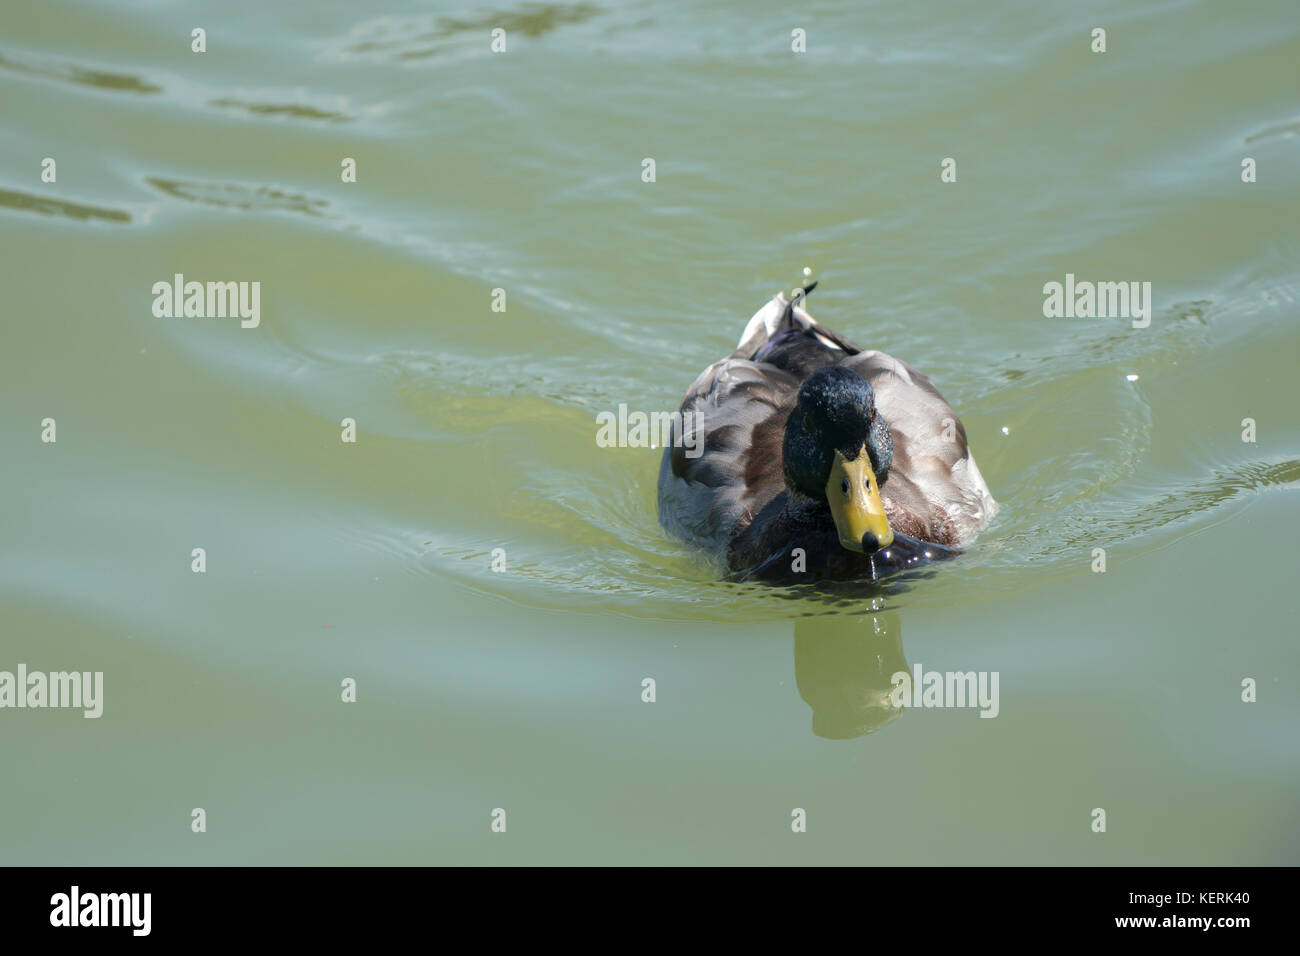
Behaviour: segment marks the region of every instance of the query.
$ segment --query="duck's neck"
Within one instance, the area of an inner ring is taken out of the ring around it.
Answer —
[[[823,524],[830,520],[829,509],[824,500],[817,499],[803,493],[796,488],[787,485],[787,498],[785,508],[785,514],[790,521],[805,526],[814,526]]]

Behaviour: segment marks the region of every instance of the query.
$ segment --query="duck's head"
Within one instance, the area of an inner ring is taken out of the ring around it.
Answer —
[[[833,365],[817,370],[804,381],[785,429],[783,449],[785,483],[792,492],[828,506],[844,549],[870,554],[889,546],[894,540],[879,490],[891,467],[893,446],[888,427],[876,409],[874,391],[866,380],[848,368]]]

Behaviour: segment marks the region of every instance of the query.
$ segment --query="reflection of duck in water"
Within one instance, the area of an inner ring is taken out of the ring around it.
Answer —
[[[794,648],[796,682],[800,694],[813,710],[812,728],[815,735],[830,739],[848,739],[876,731],[898,717],[902,710],[891,705],[892,674],[910,670],[903,654],[899,616],[895,610],[866,615],[805,617],[796,620]]]
[[[924,374],[883,352],[860,349],[814,320],[800,305],[811,284],[789,301],[780,293],[750,320],[734,353],[706,369],[688,391],[682,405],[682,431],[664,451],[659,478],[659,516],[665,528],[724,558],[734,576],[788,582],[823,578],[862,579],[952,555],[988,523],[998,509],[972,457],[960,419]]]

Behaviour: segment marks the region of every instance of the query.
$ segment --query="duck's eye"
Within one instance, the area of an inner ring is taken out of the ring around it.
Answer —
[[[850,487],[849,481],[847,477],[841,478],[841,491],[843,495],[847,497],[849,495]]]
[[[808,431],[812,431],[812,425],[810,417],[806,414],[802,417],[802,426],[804,430]]]

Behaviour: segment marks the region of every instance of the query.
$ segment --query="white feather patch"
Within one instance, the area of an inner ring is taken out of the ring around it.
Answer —
[[[761,327],[765,330],[768,337],[774,334],[778,323],[784,311],[785,301],[782,295],[778,294],[755,313],[746,326],[737,344],[737,348],[758,332]]]

